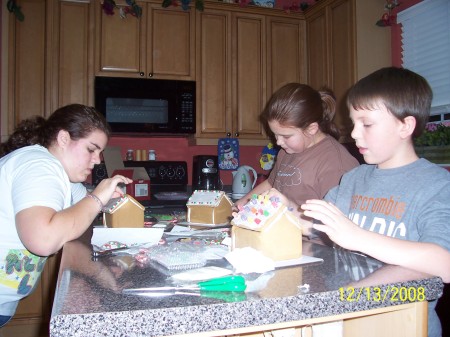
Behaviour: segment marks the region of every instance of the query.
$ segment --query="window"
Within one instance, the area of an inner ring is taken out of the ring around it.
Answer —
[[[399,13],[397,17],[397,22],[402,25],[402,64],[404,68],[407,68],[418,73],[427,79],[433,90],[433,98],[430,121],[436,121],[450,120],[450,0],[425,0]]]

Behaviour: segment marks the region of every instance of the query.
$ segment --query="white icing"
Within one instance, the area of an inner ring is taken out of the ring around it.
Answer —
[[[189,199],[187,203],[188,206],[198,205],[202,205],[215,207],[219,205],[221,198],[225,196],[225,194],[223,191],[209,190],[195,190]]]

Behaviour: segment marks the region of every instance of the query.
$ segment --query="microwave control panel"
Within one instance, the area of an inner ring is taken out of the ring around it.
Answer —
[[[181,94],[180,115],[178,118],[179,127],[181,131],[191,133],[195,133],[195,122],[196,124],[195,115],[195,110],[194,97],[195,95],[191,92],[185,92]]]

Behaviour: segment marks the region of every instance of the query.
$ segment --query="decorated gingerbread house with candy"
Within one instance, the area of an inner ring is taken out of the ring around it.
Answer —
[[[300,258],[302,255],[302,235],[301,226],[297,217],[276,197],[258,196],[254,195],[246,205],[239,207],[239,211],[231,222],[232,226],[232,249],[248,247],[254,248],[275,261],[282,261]]]
[[[213,190],[195,190],[188,200],[186,205],[187,207],[187,221],[192,223],[211,224],[221,224],[228,223],[231,217],[233,203],[223,191]]]

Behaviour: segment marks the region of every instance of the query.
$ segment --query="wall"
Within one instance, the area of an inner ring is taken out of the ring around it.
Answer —
[[[186,161],[188,165],[189,183],[192,184],[192,159],[194,155],[217,155],[217,146],[190,146],[187,138],[141,138],[119,137],[112,137],[109,143],[112,146],[121,146],[123,159],[127,149],[155,149],[157,160]],[[259,162],[263,146],[240,146],[240,165],[248,165],[252,167],[259,173],[267,174],[268,172],[261,169]],[[225,185],[231,185],[232,181],[232,175],[231,171],[221,171],[220,175],[222,180]]]
[[[401,25],[396,24],[391,27],[391,32],[392,46],[391,51],[392,65],[394,66],[401,67],[402,63],[402,57],[401,52],[402,54],[401,43]],[[404,0],[399,3],[399,5],[392,13],[397,13],[418,3],[423,0]]]
[[[2,26],[4,22],[6,22],[6,20],[4,20],[2,16],[3,14],[3,3],[0,2],[1,6],[0,7],[0,14],[1,22]],[[2,48],[2,44],[3,38],[2,40],[2,35],[0,32],[0,55],[3,55],[1,54]],[[2,68],[4,68],[0,66],[0,80],[2,79]],[[2,95],[0,95],[0,107],[1,105],[2,99]],[[1,118],[0,120],[0,130],[1,128]],[[1,85],[1,81],[0,84],[0,90],[2,86]],[[2,28],[1,30],[3,33],[3,27],[0,28]],[[3,57],[0,59],[3,60]]]
[[[391,65],[391,36],[389,27],[380,27],[375,24],[384,13],[385,0],[374,0],[368,1],[356,0],[356,24],[357,30],[356,34],[357,44],[357,79],[360,79],[380,68]]]

